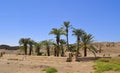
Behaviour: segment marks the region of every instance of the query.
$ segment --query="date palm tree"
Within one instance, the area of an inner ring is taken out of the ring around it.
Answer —
[[[69,45],[70,52],[74,53],[75,51],[76,53],[76,45],[74,44],[70,44],[72,45]]]
[[[63,39],[60,40],[61,54],[62,58],[65,54],[64,51],[64,46],[66,43],[67,42]]]
[[[53,28],[51,32],[48,34],[53,34],[57,37],[55,37],[56,39],[57,47],[56,51],[57,49],[56,53],[57,51],[57,56],[59,56],[59,52],[60,48],[59,45],[60,41],[60,37],[61,35],[65,35],[65,31],[62,29]]]
[[[77,47],[76,54],[78,57],[79,50],[80,46],[79,48],[80,44],[80,40],[82,36],[85,32],[81,29],[76,29],[74,28],[72,32],[73,32],[72,36],[73,35],[77,37]]]
[[[57,43],[53,42],[54,50],[54,56],[57,56],[57,45],[58,47]]]
[[[69,27],[71,27],[70,22],[64,22],[65,31],[66,33],[67,45],[67,50],[70,51],[69,48],[69,40],[68,36],[69,32]]]
[[[34,41],[30,39],[28,40],[29,48],[29,54],[30,56],[33,51],[33,49]]]
[[[21,38],[19,41],[20,47],[22,44],[24,48],[24,52],[26,56],[27,54],[27,52],[28,42],[30,38]]]
[[[81,39],[82,41],[81,46],[84,50],[84,57],[88,56],[87,55],[87,50],[88,48],[91,52],[92,50],[92,52],[95,56],[96,58],[96,54],[94,54],[98,52],[97,51],[95,47],[94,47],[92,43],[93,42],[92,38],[93,40],[93,36],[90,34],[84,33],[86,34],[82,35]]]
[[[45,40],[41,42],[43,43],[42,44],[46,47],[48,57],[49,55],[50,57],[50,46],[54,43],[50,40]]]
[[[35,51],[38,57],[38,55],[42,55],[40,53],[41,46],[42,48],[42,43],[40,42],[36,42],[34,43],[35,47]]]

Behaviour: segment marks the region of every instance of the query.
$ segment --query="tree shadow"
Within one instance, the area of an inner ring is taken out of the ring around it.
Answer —
[[[83,62],[95,61],[99,59],[100,58],[102,57],[79,57],[78,59],[80,60],[78,62],[84,61]]]
[[[95,61],[101,58],[112,58],[110,57],[79,57],[80,62],[83,61],[84,62]]]

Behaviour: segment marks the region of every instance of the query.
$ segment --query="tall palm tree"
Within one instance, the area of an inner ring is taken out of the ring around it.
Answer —
[[[26,56],[27,54],[27,48],[28,42],[30,38],[21,38],[19,41],[20,47],[22,44],[24,48],[24,52]]]
[[[67,50],[70,51],[69,48],[69,38],[68,37],[69,29],[70,25],[71,27],[70,22],[64,22],[65,31],[66,33],[67,45]]]
[[[33,49],[34,41],[30,39],[28,40],[29,48],[29,54],[30,56],[33,51]]]
[[[34,43],[36,50],[35,48],[35,53],[36,51],[37,55],[41,55],[40,52],[41,46],[42,48],[42,43],[40,41],[39,43],[37,42]]]
[[[77,37],[77,47],[76,54],[78,57],[79,50],[80,46],[79,48],[80,43],[80,39],[85,32],[81,29],[76,29],[74,28],[72,32],[73,32],[72,36],[73,35]]]
[[[61,54],[62,58],[65,54],[64,51],[64,44],[66,44],[66,41],[63,39],[60,40]]]
[[[57,49],[56,53],[57,51],[57,56],[59,56],[59,52],[60,48],[59,46],[60,40],[60,36],[64,34],[65,36],[65,31],[62,29],[53,28],[51,32],[48,34],[54,34],[56,37]]]
[[[41,42],[43,43],[42,44],[46,47],[48,57],[49,55],[50,57],[50,46],[54,43],[50,40],[45,40]]]
[[[92,50],[92,52],[95,56],[96,57],[95,51],[96,53],[97,51],[95,47],[94,47],[92,43],[93,42],[92,38],[93,40],[93,36],[91,34],[87,34],[87,33],[83,35],[81,39],[82,41],[81,46],[84,50],[84,55],[86,58],[87,54],[87,50],[88,48],[91,52]]]

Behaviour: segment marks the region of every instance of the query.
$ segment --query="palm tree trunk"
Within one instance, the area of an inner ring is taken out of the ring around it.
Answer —
[[[75,56],[76,60],[77,62],[78,60],[79,48],[80,39],[78,35],[77,37],[77,48]]]
[[[27,54],[27,44],[24,44],[24,50],[26,56]]]
[[[64,52],[63,45],[61,45],[61,52],[62,50],[61,56],[64,57]]]
[[[87,55],[87,48],[85,46],[84,51],[84,57],[88,56]]]
[[[79,52],[79,47],[80,39],[81,38],[77,37],[77,49],[76,53],[77,51],[77,57]]]
[[[41,54],[39,53],[40,49],[41,48],[37,48],[37,55]]]
[[[57,57],[59,57],[59,44],[57,47],[57,52],[56,50],[57,53]]]
[[[29,54],[30,56],[32,52],[32,45],[30,45]]]
[[[56,50],[56,46],[54,49],[54,56],[58,56],[55,54],[57,53]]]
[[[59,49],[60,51],[59,47],[59,43],[60,39],[58,35],[56,38],[57,45],[56,54],[57,52],[57,57],[59,57]]]
[[[70,51],[69,49],[69,45],[68,36],[68,30],[66,30],[67,34],[66,33],[67,43],[67,50]]]
[[[67,36],[67,47],[68,51],[70,51],[69,46],[68,35]]]
[[[50,49],[51,48],[47,47],[47,53],[49,57],[50,55]]]

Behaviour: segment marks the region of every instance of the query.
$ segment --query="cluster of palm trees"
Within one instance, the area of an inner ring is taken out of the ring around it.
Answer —
[[[27,51],[28,45],[30,46],[29,49],[29,55],[31,55],[33,46],[33,40],[32,40],[29,38],[22,38],[19,40],[19,44],[22,45],[23,45],[24,49],[25,55],[27,55]]]
[[[70,22],[64,22],[64,26],[60,28],[52,28],[52,29],[49,34],[51,34],[55,35],[56,41],[57,42],[55,42],[51,40],[45,40],[41,42],[37,43],[39,42],[35,42],[29,38],[21,38],[19,41],[20,45],[24,47],[24,52],[26,56],[27,54],[27,49],[29,46],[29,54],[30,56],[33,51],[33,45],[36,49],[37,56],[38,55],[40,55],[40,51],[41,47],[45,46],[43,47],[46,48],[47,55],[49,56],[51,55],[50,50],[53,45],[54,47],[54,56],[59,56],[61,52],[61,56],[65,56],[65,46],[66,48],[67,46],[66,51],[71,52],[72,52],[73,48],[75,50],[74,53],[75,51],[77,55],[79,54],[79,50],[82,49],[84,50],[84,56],[87,56],[87,49],[88,49],[96,56],[95,54],[96,50],[93,44],[92,45],[93,40],[93,36],[92,35],[85,32],[84,30],[80,29],[73,28],[70,24]],[[76,44],[69,44],[69,38],[68,36],[69,32],[69,28],[72,27],[72,33],[73,33],[72,35],[76,36],[77,41]],[[61,35],[65,35],[66,36],[66,40],[62,39],[61,40]]]
[[[35,51],[37,55],[41,55],[40,49],[43,47],[46,48],[47,52],[47,55],[50,56],[50,44],[51,46],[53,42],[50,40],[45,40],[40,42],[36,42],[32,40],[30,39],[32,38],[22,38],[19,40],[20,48],[24,49],[24,54],[27,55],[31,55],[33,52],[33,48],[35,48]],[[29,47],[29,53],[27,53],[28,49]]]

